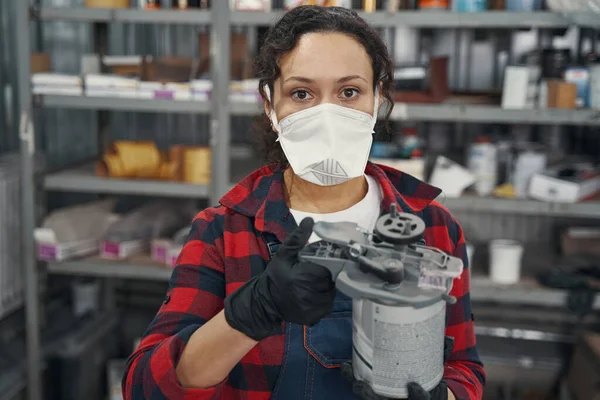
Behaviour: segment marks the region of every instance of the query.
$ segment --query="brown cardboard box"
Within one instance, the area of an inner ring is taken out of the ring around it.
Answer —
[[[576,105],[577,91],[577,85],[573,83],[570,83],[558,80],[549,80],[547,84],[548,86],[548,108],[570,109],[574,109]]]
[[[568,378],[568,386],[575,400],[600,400],[600,335],[595,333],[586,333],[581,337],[576,346],[576,349],[572,360]]]
[[[253,77],[252,66],[252,57],[249,56],[248,43],[247,37],[245,33],[241,33],[231,32],[231,80],[239,80],[248,79]],[[200,73],[208,72],[210,69],[210,33],[200,33],[199,37]]]
[[[129,8],[130,4],[130,0],[85,0],[86,7],[93,8]]]
[[[31,68],[31,73],[36,73],[51,72],[51,58],[49,54],[45,53],[33,53],[30,60]]]
[[[561,248],[563,256],[585,256],[596,257],[600,256],[600,228],[590,227],[571,227],[562,232],[561,237]]]
[[[438,103],[444,101],[449,94],[448,67],[448,57],[433,57],[430,62],[428,74],[429,78],[429,88],[425,91],[396,91],[393,97],[395,102],[416,103]]]
[[[199,77],[198,62],[190,58],[169,57],[165,57],[152,62],[144,63],[142,77],[143,80],[167,83],[168,82],[188,82]]]

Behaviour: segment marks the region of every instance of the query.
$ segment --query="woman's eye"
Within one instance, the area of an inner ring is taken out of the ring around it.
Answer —
[[[345,99],[350,99],[356,97],[359,93],[357,89],[353,89],[349,88],[343,90],[342,94]]]
[[[310,94],[305,90],[297,90],[292,93],[292,97],[295,99],[300,100],[305,100],[309,98],[310,96]]]

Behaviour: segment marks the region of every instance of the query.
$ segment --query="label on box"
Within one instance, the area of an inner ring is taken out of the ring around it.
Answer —
[[[180,253],[183,248],[183,246],[173,246],[169,251],[167,255],[166,265],[170,267],[175,267]]]
[[[57,245],[53,244],[47,244],[39,243],[38,246],[38,259],[40,260],[49,261],[53,261],[57,260],[57,256],[59,252],[58,249]]]
[[[101,254],[103,258],[116,259],[122,259],[138,253],[144,249],[145,245],[145,241],[141,240],[136,241],[118,242],[107,242],[109,241],[102,242],[101,249]]]

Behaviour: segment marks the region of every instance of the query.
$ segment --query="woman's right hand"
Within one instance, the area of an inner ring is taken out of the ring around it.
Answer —
[[[269,263],[264,272],[250,280],[225,299],[225,318],[230,326],[258,342],[276,332],[283,321],[304,325],[314,325],[331,312],[336,292],[331,273],[325,268],[316,264],[299,260],[298,254],[307,243],[312,233],[314,222],[311,218],[305,218],[283,244]]]

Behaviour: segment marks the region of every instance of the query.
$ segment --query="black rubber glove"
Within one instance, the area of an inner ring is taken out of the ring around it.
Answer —
[[[300,225],[284,242],[266,268],[264,272],[250,280],[225,299],[225,318],[230,326],[255,340],[259,341],[273,334],[280,328],[283,321],[304,325],[314,325],[331,312],[336,292],[331,273],[325,268],[310,262],[299,261],[298,255],[307,243],[312,233],[314,222],[311,218],[305,218]]]
[[[372,388],[367,382],[358,380],[354,376],[353,370],[351,361],[341,364],[341,371],[342,375],[352,386],[353,393],[362,400],[391,400],[386,397],[376,394]],[[407,400],[448,400],[448,388],[446,382],[442,380],[434,389],[428,392],[420,385],[414,382],[407,385],[408,395]],[[454,339],[451,337],[445,337],[444,344],[444,363],[448,360],[452,352],[454,345]]]

